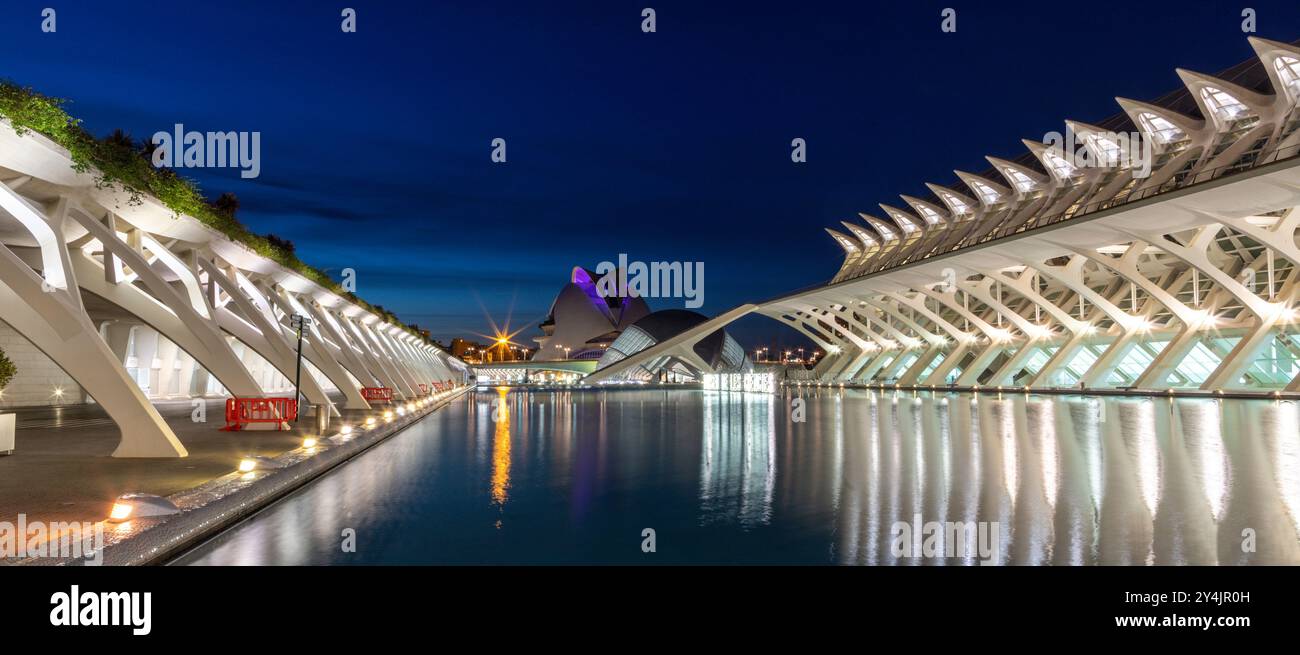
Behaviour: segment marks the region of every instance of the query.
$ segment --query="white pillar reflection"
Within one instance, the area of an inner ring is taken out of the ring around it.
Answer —
[[[1017,449],[1013,408],[1011,401],[994,397],[976,396],[972,400],[977,419],[980,423],[981,447],[984,454],[984,462],[979,519],[990,526],[990,534],[997,533],[997,551],[991,564],[1008,564],[1011,552],[1013,514],[1018,481]]]
[[[1101,502],[1102,475],[1101,456],[1101,419],[1105,410],[1104,404],[1096,399],[1059,399],[1053,401],[1059,457],[1059,482],[1055,507],[1053,549],[1053,565],[1082,565],[1095,563],[1096,557],[1098,515]]]
[[[949,512],[952,480],[951,471],[950,432],[948,418],[948,406],[946,402],[941,404],[932,397],[927,396],[913,401],[919,417],[915,424],[918,428],[917,442],[919,449],[923,454],[921,467],[923,496],[922,515],[925,521],[950,521]],[[946,553],[946,533],[939,537],[937,544],[941,552]],[[945,556],[927,560],[927,564],[942,565],[947,563]]]
[[[1296,404],[1288,402],[1225,403],[1223,433],[1229,455],[1229,493],[1224,517],[1219,526],[1218,553],[1221,564],[1300,564],[1300,539],[1296,527],[1296,481],[1300,466],[1296,460],[1297,419]]]
[[[1161,501],[1154,518],[1154,560],[1156,564],[1179,564],[1212,565],[1218,563],[1215,543],[1217,531],[1215,502],[1221,503],[1225,493],[1222,484],[1225,473],[1219,429],[1218,403],[1213,400],[1167,401],[1168,423],[1158,421],[1159,439],[1163,447],[1161,471]]]
[[[1159,471],[1156,461],[1152,400],[1122,400],[1115,403],[1112,414],[1103,427],[1103,441],[1105,480],[1100,525],[1099,563],[1104,564],[1152,564],[1153,512]]]
[[[1018,488],[1014,497],[1015,507],[1011,561],[1016,564],[1041,565],[1050,562],[1053,537],[1052,515],[1058,486],[1058,469],[1055,427],[1051,404],[1040,400],[1028,401],[1018,396],[1009,403],[1013,409],[1017,438]]]
[[[701,521],[706,524],[733,521],[745,527],[764,525],[770,521],[775,488],[776,466],[775,397],[770,395],[727,392],[705,392],[700,470],[700,489]]]
[[[950,520],[966,524],[975,524],[979,519],[984,454],[977,403],[969,401],[960,396],[941,397],[939,404],[946,407],[953,436],[952,442],[953,478]],[[958,564],[972,565],[977,563],[976,553],[967,551],[954,553]]]

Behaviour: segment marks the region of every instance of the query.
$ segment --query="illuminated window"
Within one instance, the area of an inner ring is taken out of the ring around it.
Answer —
[[[1004,167],[1002,170],[1003,175],[1008,179],[1019,192],[1024,193],[1032,191],[1037,186],[1033,179],[1023,172],[1017,169],[1010,167]]]
[[[1068,380],[1067,384],[1074,384],[1083,379],[1084,376],[1097,360],[1098,354],[1092,348],[1092,346],[1083,346],[1079,351],[1059,375],[1063,382]]]
[[[954,194],[944,193],[942,196],[943,200],[947,203],[955,214],[962,215],[970,212],[970,208],[966,203],[961,200]]]
[[[1293,102],[1300,97],[1300,60],[1289,57],[1280,57],[1274,61],[1274,65],[1288,95]]]
[[[1300,363],[1287,342],[1293,343],[1297,335],[1279,335],[1270,341],[1248,370],[1248,376],[1261,385],[1273,388],[1283,388],[1300,373]]]
[[[848,253],[855,253],[859,251],[859,249],[850,238],[837,234],[833,234],[833,236]]]
[[[1210,87],[1206,87],[1201,90],[1202,99],[1221,123],[1229,123],[1248,114],[1249,110],[1244,104],[1224,91]]]
[[[1179,364],[1167,380],[1171,384],[1182,386],[1199,386],[1208,379],[1221,362],[1221,358],[1203,343],[1198,342]]]
[[[1095,133],[1090,133],[1084,137],[1086,143],[1101,159],[1107,166],[1113,166],[1122,163],[1121,157],[1122,153],[1119,144],[1101,134]]]
[[[939,223],[942,219],[940,215],[930,207],[923,205],[917,205],[916,208],[926,222],[932,225]],[[900,222],[907,222],[905,218],[895,216],[895,218],[900,220]]]
[[[927,366],[919,377],[918,379],[925,380],[946,358],[946,353],[939,352]]]
[[[1064,180],[1069,178],[1075,174],[1075,167],[1059,155],[1051,151],[1045,151],[1043,156],[1045,164],[1049,170],[1053,172],[1058,179]]]
[[[1187,135],[1180,129],[1168,120],[1150,112],[1142,112],[1138,117],[1142,128],[1148,135],[1162,145],[1183,141]]]
[[[845,225],[854,235],[868,247],[876,244],[876,239],[867,231],[862,227],[846,222]]]
[[[975,180],[968,180],[968,185],[972,187],[981,201],[987,205],[993,205],[1000,202],[1001,198],[999,193],[995,189],[989,185]]]
[[[1167,345],[1169,341],[1152,341],[1145,344],[1138,344],[1131,348],[1109,377],[1109,384],[1116,386],[1133,385],[1147,369],[1156,356]]]
[[[1033,353],[1025,362],[1023,369],[1031,375],[1036,375],[1055,353],[1058,347],[1053,346],[1045,348],[1035,348]]]
[[[897,238],[897,234],[882,223],[878,221],[873,221],[872,225],[881,233],[883,238],[887,241],[892,240]],[[899,221],[904,223],[907,221]]]

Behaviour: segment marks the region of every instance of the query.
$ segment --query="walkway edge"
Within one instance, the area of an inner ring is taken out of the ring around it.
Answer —
[[[256,481],[244,489],[192,510],[185,511],[123,541],[104,547],[102,565],[120,566],[159,565],[229,528],[375,446],[402,432],[419,421],[442,409],[475,387],[466,386],[450,396],[438,401],[426,412],[394,423],[391,428],[361,435]]]

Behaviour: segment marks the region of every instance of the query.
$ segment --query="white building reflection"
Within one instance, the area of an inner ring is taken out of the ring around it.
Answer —
[[[845,419],[843,471],[835,539],[835,561],[848,564],[978,564],[975,556],[925,557],[912,551],[898,558],[891,547],[896,524],[996,522],[999,541],[990,564],[1300,564],[1300,537],[1296,516],[1300,505],[1300,435],[1295,402],[1222,402],[1211,400],[1121,399],[984,394],[977,397],[883,392],[850,392],[843,405],[817,401],[816,408],[841,413]],[[788,484],[813,485],[814,481],[785,479]],[[943,554],[945,534],[935,538]]]
[[[746,528],[767,524],[771,518],[776,475],[776,436],[774,410],[775,397],[769,394],[721,392],[706,392],[703,402],[703,430],[700,463],[700,486],[701,522],[707,524],[723,521],[733,521]]]

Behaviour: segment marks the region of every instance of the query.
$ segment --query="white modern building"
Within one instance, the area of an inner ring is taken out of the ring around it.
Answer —
[[[638,361],[635,365],[623,369],[608,381],[644,383],[653,381],[674,382],[698,382],[707,374],[729,373],[738,374],[751,371],[753,367],[739,343],[723,329],[717,327],[709,334],[651,359],[639,359],[637,355],[659,343],[709,321],[707,317],[692,311],[679,309],[667,309],[648,314],[629,326],[613,342],[598,360],[596,373],[630,357]]]
[[[572,359],[599,359],[611,343],[629,326],[651,312],[644,298],[635,295],[623,296],[601,294],[598,287],[599,274],[580,267],[573,267],[569,280],[557,295],[546,318],[539,327],[543,332],[543,336],[533,338],[539,346],[532,359],[540,361],[550,361]]]
[[[400,397],[417,397],[434,382],[463,381],[468,370],[464,363],[366,308],[249,249],[189,215],[178,215],[147,194],[137,202],[119,190],[97,186],[94,171],[78,172],[67,150],[35,132],[18,133],[6,119],[0,119],[0,346],[17,365],[19,373],[0,397],[5,406],[95,401],[121,429],[118,457],[176,457],[187,451],[152,404],[155,400],[227,395],[253,397],[292,395],[297,340],[289,319],[297,314],[314,320],[304,335],[302,392],[307,404],[332,410],[368,408],[362,387],[389,387]]]
[[[1066,121],[1063,142],[1024,141],[1026,152],[1016,158],[988,158],[988,171],[955,171],[956,182],[926,185],[928,194],[903,196],[828,231],[844,251],[844,265],[827,285],[734,309],[590,375],[586,382],[604,382],[645,361],[691,344],[736,319],[755,312],[790,325],[830,353],[814,371],[820,381],[930,385],[1223,390],[1300,391],[1300,327],[1297,323],[1300,202],[1300,46],[1251,38],[1257,57],[1214,76],[1179,69],[1183,88],[1149,102],[1117,98],[1121,113],[1097,124]]]

